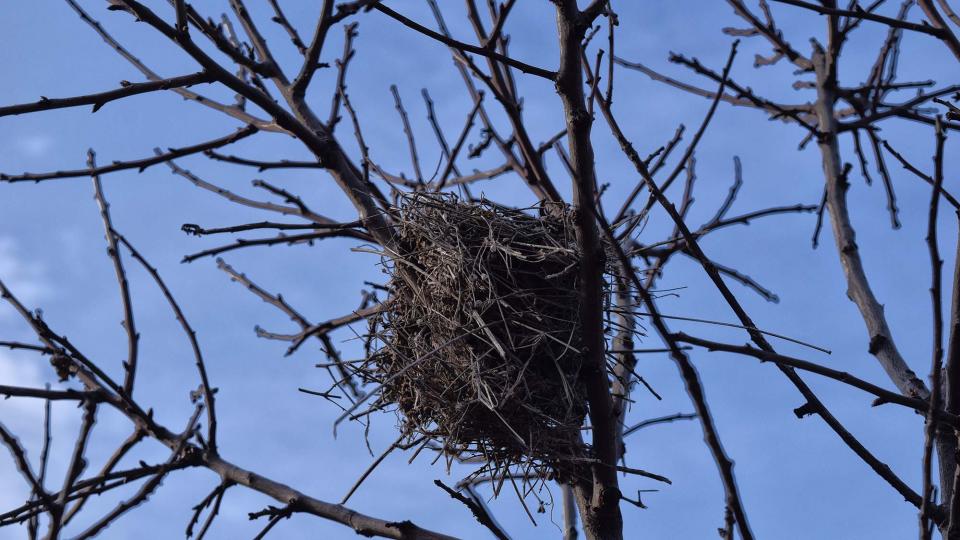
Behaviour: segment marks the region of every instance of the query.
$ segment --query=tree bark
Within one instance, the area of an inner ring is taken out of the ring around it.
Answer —
[[[848,288],[847,296],[858,307],[869,334],[869,352],[874,355],[895,386],[906,396],[929,400],[929,390],[909,366],[897,348],[885,317],[883,305],[878,301],[869,283],[856,242],[855,230],[850,218],[847,202],[847,191],[849,187],[838,144],[838,123],[835,113],[837,97],[837,81],[835,60],[828,51],[817,50],[813,57],[816,79],[817,100],[814,107],[818,118],[818,141],[826,186],[826,207],[829,213],[833,235]],[[937,438],[936,445],[939,464],[941,491],[947,499],[953,487],[957,444],[954,436],[941,433]]]
[[[592,119],[586,104],[581,63],[581,49],[585,30],[589,27],[586,16],[579,11],[575,0],[557,1],[557,22],[560,45],[560,67],[555,86],[564,106],[571,169],[573,173],[573,204],[576,214],[577,240],[582,259],[580,267],[580,319],[585,351],[584,363],[592,431],[592,457],[599,461],[591,466],[592,483],[581,478],[574,487],[586,537],[591,540],[622,540],[622,518],[619,506],[621,497],[615,467],[618,453],[615,420],[605,362],[605,337],[603,329],[604,254],[600,241],[594,206],[595,189],[594,152],[590,138]]]

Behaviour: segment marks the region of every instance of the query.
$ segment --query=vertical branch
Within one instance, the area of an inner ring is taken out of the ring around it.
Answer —
[[[99,471],[96,476],[102,477],[107,475],[112,472],[126,454],[135,446],[144,439],[147,433],[138,426],[134,431],[117,449],[111,456]],[[63,521],[64,526],[68,524],[77,513],[82,509],[89,497],[95,493],[93,487],[78,491],[81,495],[65,514]]]
[[[891,178],[881,151],[879,139],[873,130],[867,129],[868,138],[869,138],[874,152],[877,170],[883,182],[887,200],[887,207],[890,217],[892,229],[899,229],[901,226],[898,215],[899,211]]]
[[[345,82],[347,69],[351,60],[355,56],[355,52],[353,48],[353,40],[358,34],[357,29],[358,23],[353,22],[344,26],[344,39],[343,52],[341,58],[336,61],[337,71],[338,69],[336,85],[331,102],[331,108],[326,125],[328,129],[332,132],[340,119],[340,112],[343,90],[346,86]]]
[[[481,79],[502,106],[514,131],[512,141],[516,144],[509,144],[498,135],[484,108],[480,108],[480,119],[493,140],[513,169],[525,181],[536,196],[542,200],[561,201],[562,198],[546,172],[541,153],[533,146],[520,114],[520,105],[513,96],[502,91],[492,77],[482,73],[472,59],[465,54],[465,50],[451,45],[450,49],[455,59],[455,66],[474,102],[479,99],[478,90],[474,84],[471,75]],[[444,38],[453,42],[436,0],[427,0]],[[518,146],[522,164],[513,150],[513,146]]]
[[[622,148],[643,178],[652,194],[678,227],[692,255],[696,258],[750,335],[753,342],[764,351],[775,352],[724,282],[716,265],[705,255],[677,210],[665,197],[630,142],[625,138],[610,110],[601,100],[601,109]],[[808,402],[795,411],[797,415],[818,414],[861,459],[908,500],[919,506],[921,502],[920,498],[896,476],[891,474],[888,466],[877,459],[855,438],[844,427],[829,411],[791,367],[780,365],[779,369],[786,375]],[[724,453],[709,416],[701,419],[707,441],[721,470],[728,501],[732,508],[736,522],[744,539],[752,538],[752,534],[742,516],[743,509],[732,473],[732,464]],[[654,324],[658,331],[672,348],[672,355],[680,367],[690,394],[699,410],[703,397],[696,371],[690,366],[687,370],[685,356],[675,344],[674,336],[664,334],[666,327],[653,310],[649,292],[641,286],[634,274],[633,278],[640,294],[651,308]],[[938,442],[938,455],[953,455],[945,449],[946,445],[941,438]],[[726,81],[733,55],[732,53],[721,80]],[[621,266],[628,267],[629,261],[620,249]],[[828,114],[822,117],[833,118],[832,109],[828,109]],[[836,145],[836,131],[831,139]],[[822,51],[819,56],[822,68]],[[933,517],[939,521],[939,515]]]
[[[473,127],[476,116],[483,104],[483,98],[484,94],[480,91],[479,96],[469,114],[466,122],[457,139],[451,152],[449,152],[447,164],[438,178],[436,185],[436,190],[440,191],[446,184],[450,174],[455,168],[455,162],[467,138]],[[437,135],[442,135],[439,131]]]
[[[571,486],[567,485],[562,485],[563,523],[563,540],[577,540],[578,535],[577,526],[577,511],[575,495]]]
[[[185,0],[175,0],[174,4],[176,15],[176,31],[181,37],[181,39],[189,39],[188,35],[189,27],[185,3]]]
[[[208,504],[211,504],[211,510],[203,524],[198,532],[196,540],[203,540],[210,529],[214,521],[219,514],[221,505],[226,492],[233,484],[224,481],[215,488],[214,494]],[[187,536],[188,538],[192,535],[188,532]]]
[[[958,239],[953,281],[952,286],[952,296],[950,322],[950,332],[944,373],[945,379],[945,407],[948,412],[960,411],[960,237]],[[960,538],[960,496],[957,492],[960,487],[960,463],[956,463],[953,470],[954,480],[951,493],[943,493],[949,497],[945,500],[949,505],[949,517],[946,538],[952,540]],[[943,164],[944,158],[943,151],[946,135],[942,125],[938,125],[936,151],[934,158],[934,185],[941,185],[943,181]]]
[[[557,1],[557,20],[560,45],[560,67],[555,85],[565,111],[570,162],[573,174],[573,205],[576,212],[577,242],[580,253],[580,321],[585,351],[586,383],[592,432],[592,449],[598,462],[592,468],[593,478],[591,486],[577,485],[578,495],[582,505],[584,531],[588,538],[611,540],[622,538],[622,519],[619,506],[621,496],[615,466],[618,455],[616,423],[606,370],[603,318],[603,285],[604,257],[598,231],[594,198],[596,187],[593,146],[590,139],[592,119],[587,109],[581,64],[582,42],[589,23],[579,10],[575,0]]]
[[[923,489],[922,493],[923,499],[920,511],[920,540],[930,540],[932,531],[930,524],[931,515],[936,503],[933,499],[934,495],[934,487],[931,481],[933,445],[938,429],[934,416],[936,411],[940,409],[941,393],[941,362],[943,355],[943,330],[941,288],[941,271],[943,262],[940,257],[937,239],[937,220],[940,196],[939,192],[943,182],[942,167],[942,157],[944,137],[943,128],[938,117],[936,129],[936,159],[938,163],[934,178],[935,182],[929,207],[928,229],[926,239],[930,256],[932,277],[930,290],[932,302],[933,318],[933,354],[931,364],[931,377],[930,406],[926,420],[922,464]]]
[[[138,356],[139,335],[136,330],[131,296],[128,281],[123,263],[118,248],[116,235],[112,222],[109,209],[109,205],[103,195],[101,180],[99,175],[93,173],[92,178],[95,197],[100,213],[104,228],[108,248],[107,251],[114,268],[119,289],[124,317],[123,322],[123,327],[127,334],[128,348],[127,360],[124,364],[125,375],[123,390],[128,396],[132,396],[136,373]],[[87,166],[92,170],[96,170],[96,154],[91,148],[88,152]]]
[[[63,485],[51,514],[51,520],[47,538],[58,538],[63,522],[64,511],[68,497],[73,490],[74,484],[86,467],[87,462],[84,456],[91,432],[96,420],[97,405],[95,400],[85,400],[83,404],[83,415],[79,432],[75,444],[71,459],[67,468]]]
[[[79,540],[86,540],[95,536],[114,522],[122,515],[128,511],[144,503],[160,485],[165,477],[173,470],[173,465],[184,458],[183,451],[196,430],[196,422],[200,414],[201,407],[197,406],[182,435],[174,442],[171,454],[163,466],[148,480],[143,484],[133,496],[120,502],[112,510],[75,537]]]
[[[426,88],[421,88],[421,94],[427,110],[427,118],[434,132],[437,142],[440,147],[443,158],[450,160],[451,153],[450,148],[443,131],[437,118],[435,109],[434,102]],[[462,176],[455,162],[449,165],[455,175]]]
[[[49,452],[52,439],[51,434],[51,399],[45,399],[44,408],[44,435],[40,458],[40,467],[38,475],[38,482],[42,487],[45,483],[46,474],[49,461]],[[38,515],[33,515],[28,521],[28,535],[31,540],[36,540],[39,526],[39,519]],[[50,385],[46,384],[46,389],[50,390]],[[36,498],[35,494],[31,496],[31,500]]]
[[[838,145],[838,122],[835,111],[838,90],[836,45],[831,45],[826,51],[815,45],[813,60],[816,82],[817,99],[814,106],[818,121],[817,143],[820,150],[826,187],[826,207],[831,217],[831,226],[847,285],[847,296],[858,307],[869,334],[869,352],[876,357],[881,366],[903,395],[927,400],[931,393],[911,369],[898,350],[885,316],[883,308],[873,292],[866,274],[856,241],[856,235],[849,213],[847,195],[849,184]],[[936,442],[940,462],[941,486],[945,495],[952,492],[955,444],[951,437],[939,437]],[[831,30],[837,26],[836,17],[831,15],[828,19]]]
[[[26,452],[20,444],[18,439],[11,433],[0,422],[0,441],[7,447],[15,462],[18,470],[30,486],[32,495],[41,500],[49,511],[53,513],[55,506],[55,502],[50,495],[40,483],[37,476],[33,473],[26,456]]]
[[[955,25],[960,26],[960,17],[952,8],[949,4],[947,0],[938,0],[938,3],[943,10],[945,14]]]
[[[194,357],[194,361],[200,380],[200,394],[203,398],[208,422],[207,431],[207,447],[215,456],[217,452],[217,419],[214,394],[216,389],[211,386],[207,374],[206,367],[200,346],[196,336],[196,332],[188,322],[179,305],[158,272],[123,235],[117,234],[117,240],[127,248],[131,255],[151,276],[166,299],[178,322],[186,335],[191,347]]]
[[[928,390],[903,359],[894,342],[881,305],[874,295],[866,275],[856,242],[854,229],[849,214],[847,196],[849,184],[843,170],[837,137],[838,127],[834,109],[837,98],[837,85],[835,59],[829,58],[826,51],[818,50],[813,58],[816,70],[818,99],[815,105],[818,118],[818,142],[821,152],[826,185],[826,207],[830,214],[833,232],[848,285],[848,295],[860,310],[870,336],[870,351],[878,360],[890,378],[903,394],[924,399],[928,398]]]
[[[316,70],[321,66],[319,60],[327,33],[332,24],[332,14],[335,0],[324,0],[311,43],[304,53],[305,58],[300,71],[291,86],[291,92],[293,96],[300,98],[304,96]]]
[[[735,521],[731,509],[727,506],[724,513],[724,524],[723,528],[719,529],[720,536],[725,540],[734,540],[734,529]]]
[[[407,113],[403,105],[396,85],[391,85],[390,90],[394,99],[395,107],[400,117],[402,124],[404,133],[406,136],[412,163],[418,184],[423,184],[423,176],[421,170],[415,141]]]
[[[658,311],[654,300],[648,289],[640,282],[635,273],[628,271],[637,291],[648,308],[654,327],[669,347],[671,357],[677,365],[701,423],[706,444],[710,449],[719,470],[725,493],[727,505],[732,509],[739,530],[744,540],[752,540],[753,535],[749,525],[733,471],[733,463],[724,450],[710,412],[698,374],[688,357],[678,345]],[[609,106],[602,98],[597,95],[601,110],[621,148],[633,164],[650,192],[652,200],[659,203],[671,217],[695,258],[699,261],[725,299],[738,316],[743,326],[749,329],[752,338],[760,347],[772,349],[759,332],[722,280],[716,267],[702,251],[675,206],[666,199],[661,188],[657,185],[645,163],[624,135]],[[738,42],[734,42],[723,73],[718,94],[722,94],[735,57]],[[810,401],[816,400],[795,373],[786,373]],[[616,244],[621,268],[630,269],[630,260]],[[609,238],[614,237],[606,226]]]
[[[654,299],[647,288],[641,283],[634,272],[628,272],[643,302],[648,308],[653,325],[668,347],[671,357],[677,365],[702,427],[705,441],[713,456],[719,470],[726,497],[726,507],[731,509],[743,540],[750,540],[754,538],[748,523],[733,471],[734,462],[727,456],[720,440],[718,431],[712,417],[698,373],[688,357],[679,346],[675,337],[670,331],[659,312]],[[625,269],[629,267],[629,260],[621,249],[617,249],[621,267]],[[609,227],[605,227],[608,237],[612,237]],[[652,178],[647,177],[647,183],[653,184]],[[650,189],[656,190],[655,186]]]
[[[302,55],[306,55],[307,51],[307,47],[303,42],[299,34],[287,18],[277,0],[268,0],[274,11],[275,15],[272,20],[281,26],[287,33],[293,45]]]
[[[617,15],[613,12],[608,0],[606,4],[608,24],[608,58],[607,81],[607,87],[605,95],[605,101],[611,106],[613,102],[614,78],[615,52],[615,28],[619,23]]]
[[[262,64],[268,66],[270,77],[279,84],[287,84],[287,80],[279,66],[275,60],[265,40],[249,13],[243,1],[244,0],[229,0],[232,9],[239,20],[246,34],[252,43],[255,50]]]

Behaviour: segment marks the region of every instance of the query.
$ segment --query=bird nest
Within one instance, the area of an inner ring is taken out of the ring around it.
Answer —
[[[382,388],[374,408],[394,408],[409,439],[431,441],[448,455],[485,463],[486,472],[506,471],[517,465],[562,477],[569,475],[575,463],[585,457],[580,431],[587,411],[586,392],[582,375],[584,359],[579,316],[579,261],[572,210],[562,205],[522,210],[510,209],[488,201],[464,202],[453,195],[419,194],[405,196],[396,209],[396,246],[385,256],[391,298],[370,322],[376,344],[362,371]]]

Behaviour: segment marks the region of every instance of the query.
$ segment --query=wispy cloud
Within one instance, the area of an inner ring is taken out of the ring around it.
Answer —
[[[50,290],[44,279],[44,270],[41,264],[26,261],[18,255],[17,243],[10,237],[0,237],[0,278],[17,297],[28,306],[45,297]],[[10,310],[0,307],[0,313],[8,314]]]
[[[35,135],[28,135],[17,138],[15,144],[16,148],[26,157],[35,158],[46,156],[53,148],[55,144],[55,139],[48,135],[39,134]]]
[[[38,399],[26,398],[11,398],[0,401],[0,420],[5,428],[20,440],[21,445],[28,449],[28,457],[34,463],[39,455],[38,446],[43,435],[44,402]],[[0,350],[0,380],[3,384],[13,386],[43,387],[44,382],[40,365],[41,360]],[[7,452],[0,452],[0,478],[4,479],[4,487],[0,491],[0,508],[7,510],[22,504],[24,497],[28,491]],[[36,468],[35,463],[30,464]]]
[[[16,241],[7,237],[0,237],[0,278],[26,306],[31,307],[40,299],[48,295],[50,288],[42,265],[26,261],[19,255]],[[25,448],[32,467],[36,469],[43,437],[44,413],[44,400],[30,398],[0,399],[0,421],[6,429],[19,439],[21,445]],[[50,368],[46,367],[46,359],[40,355],[0,349],[0,384],[36,388],[43,388]],[[6,449],[0,449],[0,505],[0,509],[8,510],[21,504],[29,492]],[[12,323],[16,316],[5,302],[0,308],[0,339],[26,340],[23,329]],[[23,537],[24,530],[18,527],[9,527],[0,532],[0,539]],[[64,436],[65,423],[54,415],[52,429],[55,439]]]

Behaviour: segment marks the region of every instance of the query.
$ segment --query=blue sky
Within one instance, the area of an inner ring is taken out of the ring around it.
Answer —
[[[371,460],[358,425],[331,436],[336,409],[295,389],[326,387],[326,376],[312,366],[322,357],[313,345],[284,359],[285,344],[257,339],[253,325],[280,332],[292,331],[292,323],[223,275],[210,258],[180,265],[182,256],[222,241],[185,236],[179,225],[223,226],[265,219],[268,215],[228,203],[159,167],[104,176],[116,226],[159,268],[199,333],[217,393],[223,456],[324,500],[338,501]],[[696,351],[691,356],[701,374],[726,450],[733,459],[752,528],[760,538],[903,538],[916,532],[916,511],[875,475],[817,418],[795,419],[801,396],[773,366],[725,354]],[[41,307],[48,322],[117,374],[126,348],[119,304],[89,178],[0,186],[0,275],[29,306]],[[840,267],[829,235],[817,251],[809,248],[815,217],[806,214],[779,217],[714,234],[702,243],[708,255],[745,272],[776,292],[782,301],[773,305],[735,284],[733,288],[761,327],[832,349],[829,356],[781,342],[777,349],[847,371],[886,387],[892,387],[867,350],[867,336],[854,305],[847,301]],[[100,162],[149,156],[154,147],[183,146],[223,135],[238,127],[233,120],[171,94],[150,94],[107,105],[94,115],[82,108],[0,119],[0,171],[10,173],[84,167],[86,148],[96,148]],[[470,103],[446,49],[375,13],[362,14],[348,86],[373,157],[385,170],[411,172],[407,150],[388,86],[397,84],[412,120],[424,168],[433,171],[439,156],[419,92],[428,87],[451,139],[461,127]],[[816,147],[797,152],[801,131],[748,110],[721,106],[697,153],[696,201],[689,219],[694,227],[711,218],[733,179],[733,155],[743,161],[745,184],[732,212],[819,201],[823,183]],[[916,372],[927,375],[930,355],[929,263],[924,242],[929,188],[892,165],[904,228],[889,229],[882,186],[852,179],[853,218],[868,272],[903,354]],[[0,95],[3,104],[106,90],[143,77],[113,52],[59,0],[0,5],[5,44],[0,53],[6,76]],[[643,497],[649,509],[623,508],[629,538],[714,538],[723,518],[722,488],[697,422],[683,422],[641,430],[628,440],[627,464],[667,475],[672,487],[626,477],[622,490],[661,488]],[[329,241],[309,246],[257,248],[230,253],[224,259],[272,292],[280,292],[312,320],[319,321],[356,308],[364,280],[383,280],[373,255],[351,252],[351,241]],[[684,53],[720,70],[732,39],[719,32],[725,26],[743,26],[724,2],[614,2],[622,20],[616,54],[688,81],[698,80],[666,60],[669,51]],[[432,485],[433,478],[454,482],[466,473],[396,454],[390,457],[350,500],[354,509],[388,519],[411,519],[423,526],[466,538],[486,538],[467,510]],[[188,393],[196,384],[187,342],[146,274],[130,265],[143,351],[138,394],[168,426],[179,428],[191,410]],[[868,396],[810,375],[804,379],[863,443],[919,491],[922,419],[894,406],[871,408]],[[641,154],[662,145],[682,122],[692,134],[710,103],[651,82],[642,74],[618,69],[616,113]],[[218,480],[208,471],[190,471],[169,477],[148,505],[133,510],[100,537],[180,536],[195,505]],[[249,180],[260,177],[290,188],[325,215],[351,221],[354,210],[326,173],[300,170],[261,173],[192,156],[178,164],[233,191],[258,195]],[[197,70],[172,44],[98,0],[81,3],[156,71],[171,77]],[[663,313],[730,321],[734,318],[697,265],[677,258],[659,287],[682,287],[659,303]],[[515,57],[550,69],[556,65],[555,26],[549,2],[520,2],[506,27]],[[644,355],[637,370],[665,397],[661,402],[638,390],[630,422],[693,409],[667,355]],[[809,91],[794,91],[791,65],[753,70],[752,55],[769,53],[766,41],[745,39],[733,71],[736,80],[775,100],[810,100]],[[956,82],[957,63],[939,42],[912,34],[905,39],[902,81],[936,76],[943,85]],[[552,87],[542,80],[520,76],[527,125],[536,144],[562,129],[562,109]],[[594,128],[599,180],[611,183],[606,201],[616,207],[638,179],[600,120]],[[229,492],[211,538],[252,537],[260,528],[245,517],[271,501],[237,487]],[[886,29],[866,23],[847,47],[840,78],[851,85],[864,80]],[[34,460],[39,453],[41,403],[12,399],[0,402],[0,420],[18,434]],[[56,379],[47,363],[29,356],[0,350],[0,384],[40,385]],[[929,129],[894,121],[883,125],[882,135],[924,168],[930,165],[934,139]],[[547,514],[533,527],[511,494],[490,503],[497,517],[516,538],[559,538]],[[305,149],[283,135],[262,134],[231,147],[227,153],[268,160],[310,158]],[[80,414],[67,404],[54,405],[55,444],[50,478],[60,482]],[[352,530],[313,517],[297,516],[277,527],[274,538],[353,538]],[[807,38],[824,32],[821,18],[774,5],[779,24],[798,50],[808,51]],[[101,414],[89,458],[96,468],[130,429],[117,415]],[[298,67],[298,55],[258,1],[249,2],[282,64]],[[513,176],[483,183],[483,193],[517,205],[532,202],[532,194]],[[0,455],[0,506],[7,508],[21,501],[26,488],[4,453]],[[748,336],[735,330],[677,322],[671,328],[741,344]],[[308,36],[315,16],[314,2],[286,1],[287,16]],[[393,416],[377,416],[369,439],[376,453],[395,439]],[[954,217],[944,210],[940,233],[948,282],[956,238]],[[308,97],[323,117],[328,109],[333,75],[322,70]],[[30,339],[26,327],[9,309],[0,309],[0,339]],[[447,19],[458,38],[470,39],[460,3],[449,2]],[[431,27],[432,20],[423,2],[411,1],[388,4]],[[673,227],[662,218],[645,229],[641,241],[660,239]],[[547,168],[566,195],[569,183],[557,159],[549,157]],[[167,456],[159,445],[145,444],[133,459],[162,460]],[[336,335],[346,358],[360,354],[348,331]],[[357,155],[347,119],[336,132],[345,146]],[[340,53],[341,32],[333,32],[322,61]],[[217,15],[226,8],[219,1],[196,3],[205,14]],[[90,507],[107,510],[117,499],[103,496]],[[464,169],[500,165],[492,155]],[[20,538],[23,531],[7,528],[0,538]],[[209,94],[231,100],[230,92],[210,88]],[[149,2],[169,17],[165,2]],[[948,163],[947,189],[957,168]],[[843,140],[846,160],[855,159]]]

